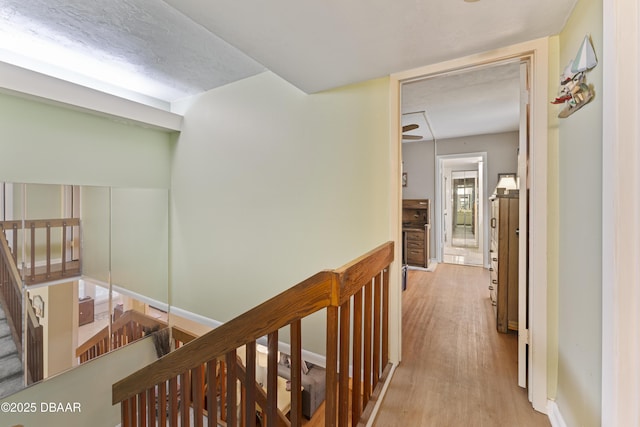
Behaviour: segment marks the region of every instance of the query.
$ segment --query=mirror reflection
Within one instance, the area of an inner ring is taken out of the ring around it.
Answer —
[[[452,240],[452,246],[459,247],[478,247],[477,202],[478,171],[458,171],[452,173],[453,197]]]
[[[164,189],[131,189],[62,185],[0,183],[0,397],[4,397],[29,385],[65,371],[150,334],[165,329],[169,321],[168,310],[168,191]]]

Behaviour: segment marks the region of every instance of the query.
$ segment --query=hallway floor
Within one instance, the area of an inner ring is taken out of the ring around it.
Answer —
[[[434,426],[441,427],[476,426],[481,427],[550,426],[547,416],[533,410],[527,399],[526,391],[517,386],[517,338],[515,334],[499,334],[495,328],[495,318],[488,292],[489,272],[483,268],[446,264],[441,264],[435,272],[409,271],[408,289],[403,294],[403,360],[396,370],[375,422],[375,427],[406,426]]]

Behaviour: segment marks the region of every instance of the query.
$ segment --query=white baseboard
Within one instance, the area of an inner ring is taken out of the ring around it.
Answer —
[[[388,376],[382,389],[380,394],[377,399],[371,414],[367,422],[366,427],[372,427],[376,417],[388,388],[395,371],[397,365],[393,364]]]
[[[125,295],[163,311],[168,312],[169,308],[168,304],[145,296],[136,292],[130,290],[126,288],[121,287],[116,284],[112,284],[112,290],[120,294]]]
[[[217,321],[204,316],[187,311],[174,306],[170,306],[169,310],[170,314],[175,314],[181,317],[206,326],[214,329],[222,325],[222,322]]]
[[[568,427],[564,420],[561,413],[559,408],[555,401],[549,400],[547,404],[547,414],[550,421],[552,427]]]

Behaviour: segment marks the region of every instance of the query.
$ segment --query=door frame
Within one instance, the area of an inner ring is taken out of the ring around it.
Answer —
[[[603,63],[603,118],[602,251],[602,425],[606,427],[621,425],[638,425],[640,418],[637,402],[640,398],[640,339],[637,329],[640,307],[640,272],[637,261],[640,256],[640,228],[637,223],[640,212],[640,174],[637,169],[640,162],[640,130],[637,119],[640,109],[640,8],[637,1],[625,0],[621,1],[603,0],[603,56],[607,58]]]
[[[401,84],[412,80],[493,65],[500,62],[519,58],[531,60],[531,139],[530,166],[531,192],[529,213],[531,238],[529,243],[530,323],[529,343],[532,348],[530,366],[531,380],[529,385],[533,409],[547,414],[547,326],[548,318],[547,307],[548,255],[547,204],[548,135],[549,37],[534,40],[486,52],[405,71],[390,75],[390,125],[391,197],[390,230],[396,242],[401,241],[401,219],[400,212],[402,193],[400,174],[401,170],[401,128],[400,124],[401,104]],[[401,286],[393,286],[390,329],[393,340],[390,340],[392,358],[399,361],[401,357],[401,292]],[[400,269],[395,269],[393,282],[401,284]],[[396,257],[400,258],[400,247],[396,245]]]
[[[481,158],[483,165],[482,170],[476,169],[478,176],[478,180],[477,185],[479,189],[477,196],[479,200],[479,206],[478,210],[481,211],[478,215],[481,219],[476,226],[482,238],[478,237],[483,255],[483,266],[488,267],[487,255],[489,250],[488,243],[488,223],[485,219],[489,217],[488,204],[483,201],[487,198],[488,189],[487,186],[487,152],[471,152],[469,153],[436,155],[435,160],[436,175],[434,212],[435,214],[435,241],[436,259],[439,263],[443,261],[444,245],[443,231],[446,226],[443,222],[442,215],[445,194],[443,194],[443,172],[442,167],[446,160],[462,159],[467,158]]]

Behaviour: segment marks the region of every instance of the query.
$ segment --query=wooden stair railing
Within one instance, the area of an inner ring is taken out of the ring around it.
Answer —
[[[130,310],[125,312],[112,323],[111,330],[111,341],[109,338],[109,327],[107,326],[99,331],[76,349],[76,357],[78,357],[80,363],[84,363],[97,357],[135,341],[146,336],[144,331],[159,327],[163,328],[167,327],[167,323],[134,310]]]
[[[22,346],[21,340],[23,328],[22,286],[22,281],[18,270],[15,263],[14,255],[9,246],[4,233],[0,233],[0,287],[3,306],[14,330],[16,335],[14,338],[21,354]]]
[[[27,383],[30,384],[41,381],[44,377],[44,350],[43,327],[39,322],[32,305],[30,301],[26,306],[27,314],[26,358],[27,374]]]
[[[393,260],[393,242],[387,242],[337,270],[320,272],[208,333],[190,342],[113,385],[112,404],[121,404],[122,426],[138,426],[161,425],[189,425],[192,418],[195,426],[216,426],[219,421],[218,405],[226,417],[225,425],[256,426],[256,404],[264,409],[267,427],[279,425],[282,419],[277,409],[277,367],[278,331],[287,325],[290,329],[291,363],[291,401],[290,424],[299,427],[302,422],[301,364],[302,360],[302,319],[326,308],[326,385],[325,426],[341,426],[365,423],[390,371],[388,342],[389,286],[389,267]],[[267,335],[268,346],[267,383],[264,401],[254,387],[248,387],[238,396],[238,381],[246,385],[255,383],[256,340]],[[237,367],[237,350],[244,346],[246,350],[246,372]],[[219,384],[221,361],[226,365],[225,379]],[[354,378],[348,377],[351,364]],[[351,345],[355,350],[350,358]]]
[[[18,247],[18,230],[24,230],[25,244],[28,244],[28,265],[25,265],[24,278],[26,285],[32,285],[62,279],[80,276],[81,272],[81,264],[79,259],[67,259],[68,230],[80,226],[80,218],[62,218],[60,219],[20,220],[0,221],[0,231],[13,231],[14,262],[16,261],[15,252]],[[38,240],[36,236],[43,233],[44,240],[44,255],[37,254]],[[53,233],[59,233],[61,245],[56,250],[52,242]],[[59,255],[60,263],[52,263],[52,256]],[[39,267],[37,263],[45,263]],[[58,232],[54,231],[59,228]],[[38,260],[39,257],[44,259]]]
[[[18,352],[22,357],[23,351],[22,339],[23,329],[23,305],[22,280],[16,265],[16,258],[9,246],[4,233],[0,231],[0,297],[2,305],[7,313],[13,337]],[[28,385],[42,380],[44,375],[43,366],[44,351],[43,346],[43,326],[40,325],[30,301],[27,302],[26,307],[27,318],[26,323],[27,328],[26,341],[26,356],[25,360]],[[14,233],[14,248],[15,244],[16,233]]]

